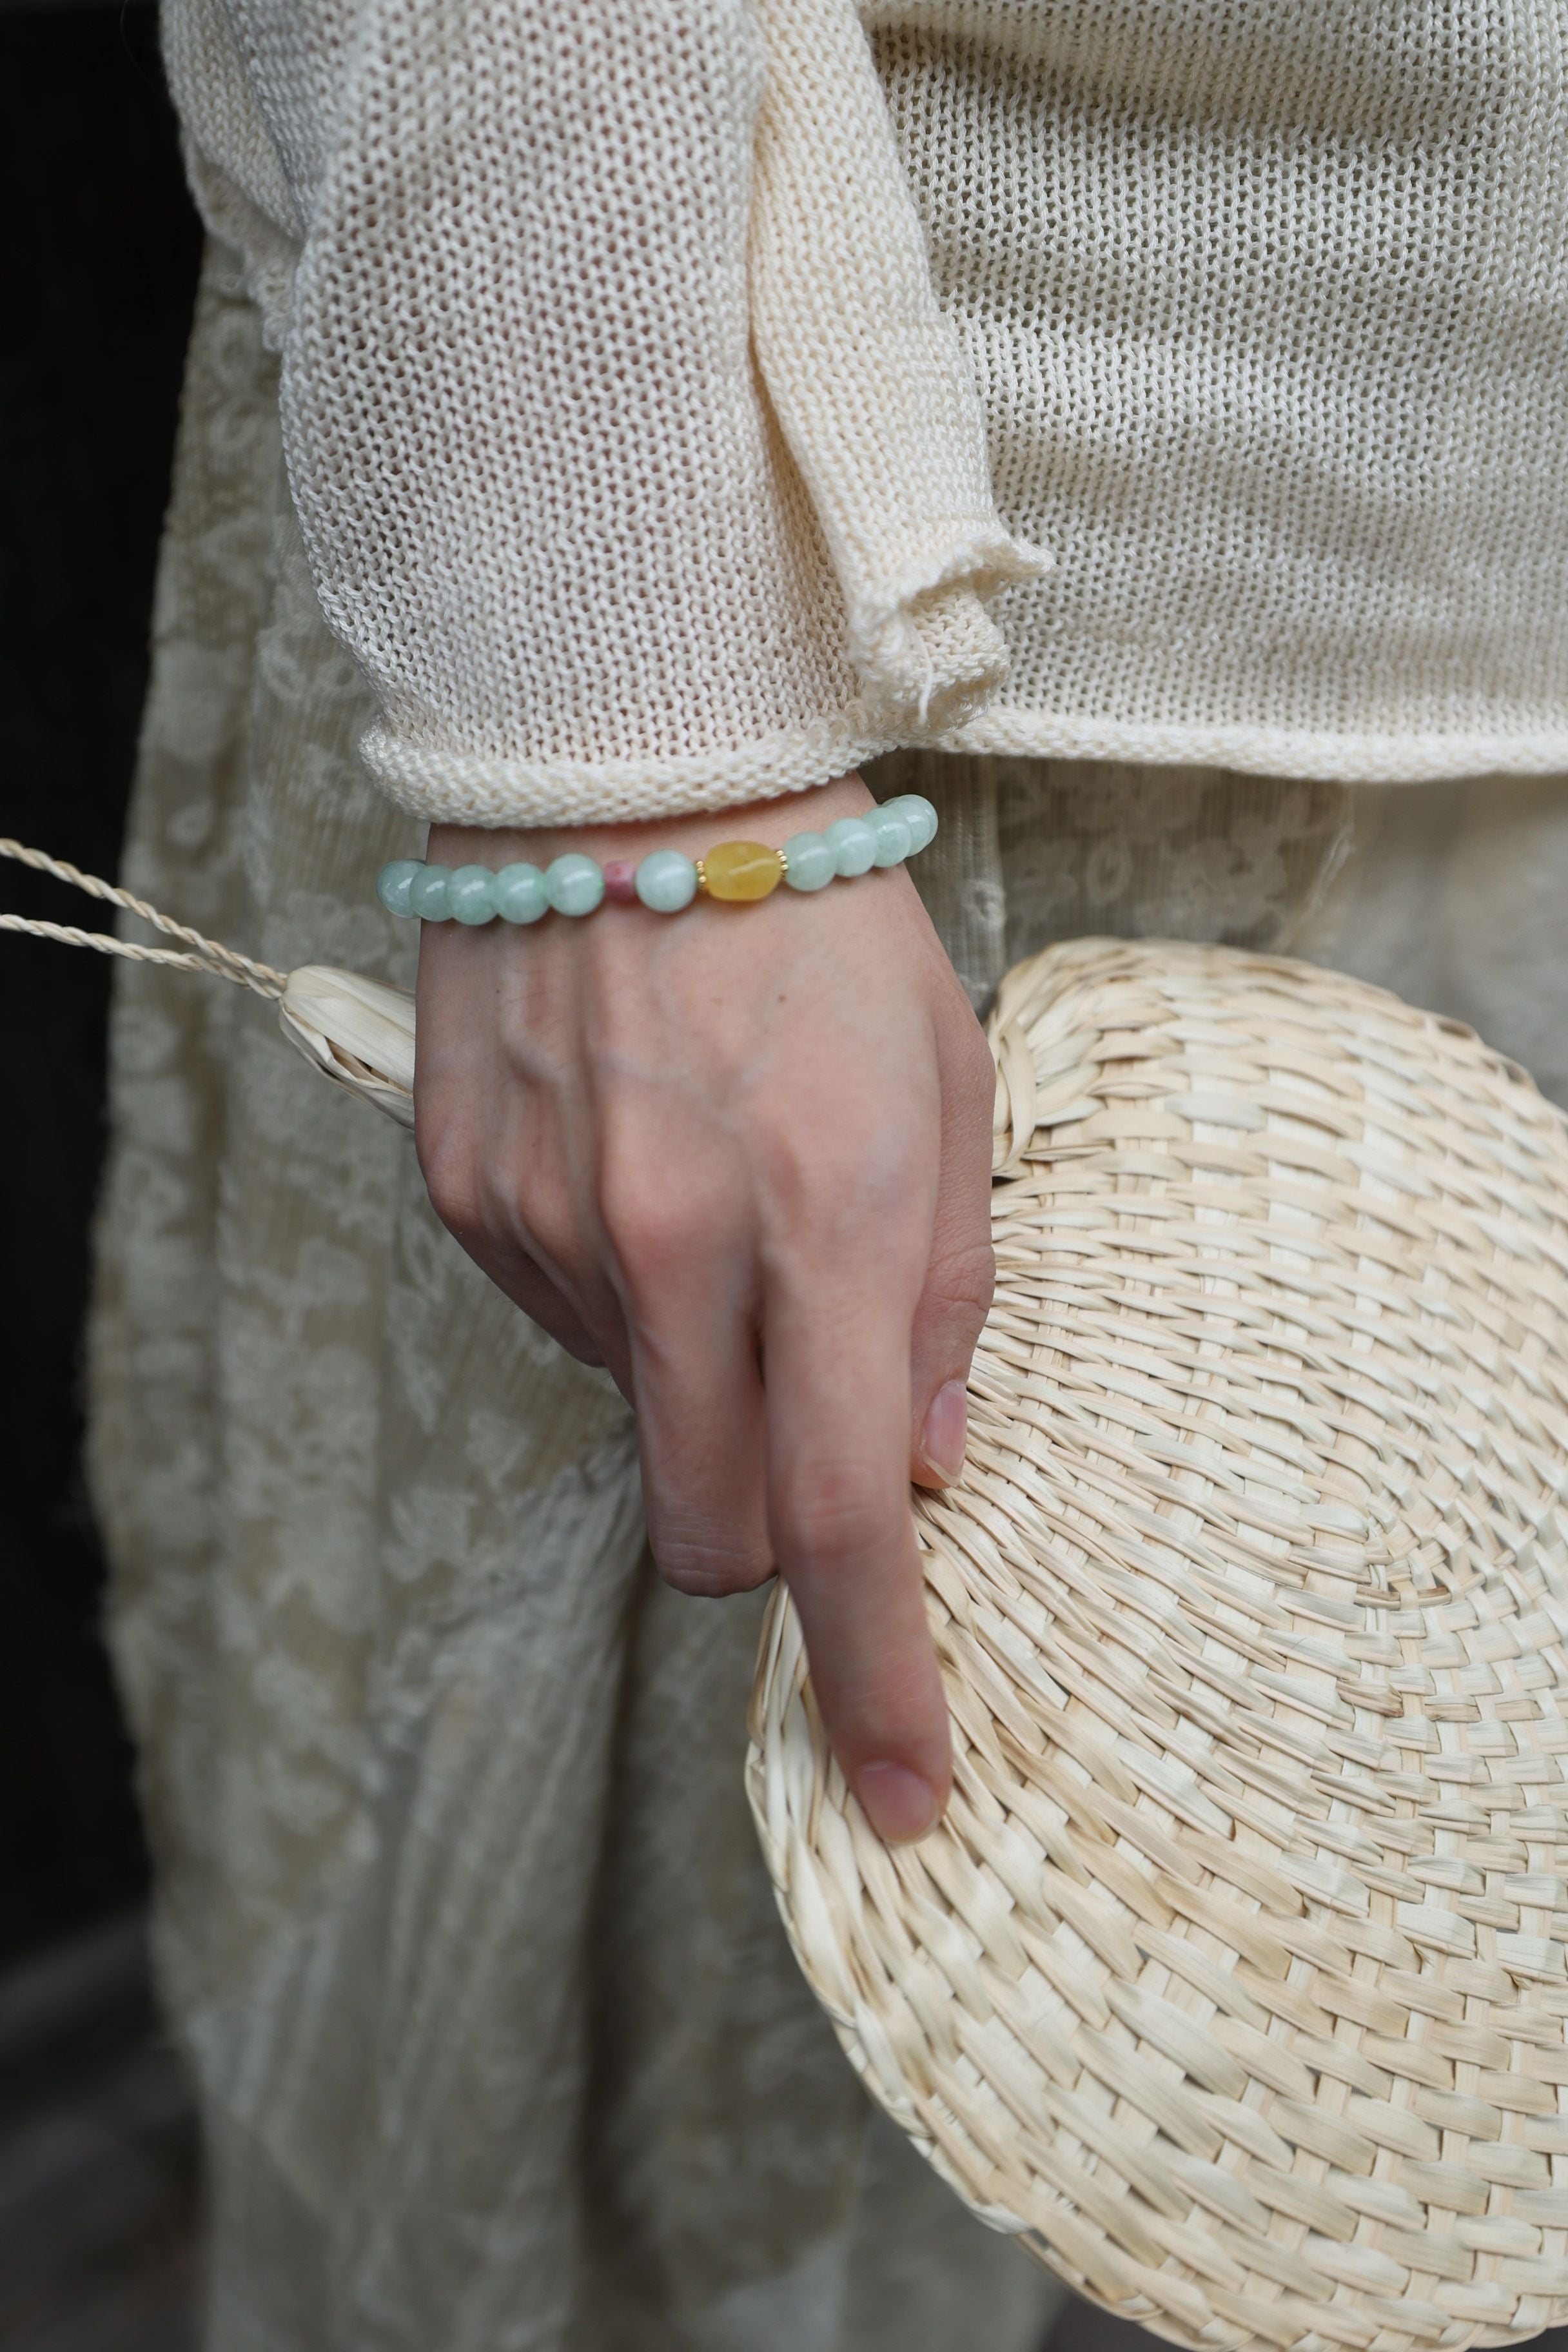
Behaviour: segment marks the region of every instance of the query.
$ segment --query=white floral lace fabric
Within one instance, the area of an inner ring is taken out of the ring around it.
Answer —
[[[137,1733],[159,1880],[157,1934],[163,1990],[200,2085],[211,2173],[210,2352],[1036,2352],[1058,2293],[1009,2243],[981,2230],[868,2106],[789,1958],[746,1815],[740,1771],[758,1602],[694,1603],[660,1587],[647,1563],[628,1416],[608,1381],[567,1360],[495,1294],[434,1221],[405,1137],[314,1078],[256,1003],[217,984],[138,966],[121,973],[113,1036],[113,1141],[91,1343],[94,1486],[115,1565],[111,1639]],[[1514,831],[1489,832],[1483,787],[1448,788],[1417,844],[1409,794],[1346,860],[1352,797],[1331,786],[905,755],[885,781],[932,790],[947,822],[921,871],[937,922],[977,1000],[1012,957],[1070,929],[1167,931],[1360,955],[1545,1050],[1554,1083],[1568,1077],[1560,956],[1547,932],[1553,877],[1568,877],[1568,798],[1558,784],[1513,785]],[[275,964],[325,960],[406,983],[413,947],[374,901],[376,866],[419,846],[418,832],[368,787],[353,751],[369,699],[319,618],[280,480],[273,372],[229,256],[215,249],[202,289],[155,617],[155,658],[126,878],[169,910]],[[1528,983],[1511,991],[1496,942],[1529,934]],[[1490,953],[1465,946],[1472,904],[1493,927]],[[1521,854],[1535,913],[1513,919]]]
[[[866,772],[879,793],[918,789],[934,799],[944,812],[939,851],[917,870],[921,887],[973,1000],[984,1005],[1004,969],[1057,940],[1097,933],[1210,940],[1288,952],[1319,908],[1350,849],[1357,792],[1337,782],[1243,776],[1218,769],[1151,767],[1117,762],[1000,759],[907,750],[878,761]]]

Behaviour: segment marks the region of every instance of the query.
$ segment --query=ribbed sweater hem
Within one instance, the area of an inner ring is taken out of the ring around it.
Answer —
[[[411,746],[376,725],[362,740],[361,753],[372,779],[403,811],[426,821],[494,827],[632,822],[736,807],[820,785],[913,738],[876,725],[864,705],[853,704],[797,730],[673,758],[607,761],[511,760]],[[1164,766],[1215,766],[1244,773],[1347,782],[1417,783],[1493,774],[1568,774],[1568,732],[1342,733],[1233,723],[1168,726],[1058,714],[1004,705],[925,741],[937,751],[1002,757],[1110,761]]]
[[[1223,767],[1239,772],[1343,782],[1424,782],[1485,775],[1568,773],[1568,731],[1383,733],[1300,730],[1237,722],[1205,725],[1129,723],[1073,714],[1054,714],[1003,703],[939,737],[941,750],[996,756],[1117,761],[1134,764]]]
[[[373,725],[361,740],[361,757],[377,787],[406,813],[433,822],[494,827],[623,823],[736,807],[821,785],[896,745],[899,737],[876,722],[862,704],[852,704],[800,729],[741,744],[674,757],[598,761],[507,759],[414,746]]]

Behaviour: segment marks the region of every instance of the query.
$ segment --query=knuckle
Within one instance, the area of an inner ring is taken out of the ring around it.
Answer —
[[[618,1203],[604,1202],[605,1223],[621,1266],[636,1288],[657,1286],[662,1275],[678,1270],[689,1258],[691,1238],[689,1224],[678,1203],[650,1196]]]
[[[808,1479],[798,1482],[786,1496],[780,1516],[784,1549],[792,1559],[814,1561],[828,1566],[843,1565],[866,1556],[884,1542],[894,1522],[898,1504],[886,1481],[870,1465],[849,1460],[818,1465]]]
[[[922,1214],[925,1190],[906,1136],[881,1129],[867,1134],[843,1133],[821,1140],[790,1139],[770,1153],[763,1189],[765,1244],[775,1257],[802,1253],[815,1265],[873,1262],[912,1281],[917,1276],[929,1238],[929,1213]]]
[[[907,1212],[910,1192],[912,1137],[902,1120],[881,1118],[862,1123],[847,1120],[797,1167],[796,1181],[812,1212],[820,1215],[853,1207],[874,1215],[898,1217]]]
[[[653,1539],[654,1558],[663,1580],[676,1590],[695,1597],[726,1597],[755,1589],[773,1573],[773,1562],[766,1555],[722,1539],[700,1529],[661,1530]]]
[[[700,1206],[689,1192],[645,1161],[633,1165],[613,1161],[601,1172],[600,1206],[604,1223],[623,1270],[634,1289],[658,1288],[688,1269],[702,1244],[703,1225]]]
[[[932,1288],[939,1300],[959,1319],[973,1319],[977,1330],[990,1309],[995,1287],[995,1255],[988,1238],[957,1244],[933,1271]]]

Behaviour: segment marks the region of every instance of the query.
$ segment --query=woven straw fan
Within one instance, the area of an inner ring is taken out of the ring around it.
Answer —
[[[957,1488],[915,1503],[955,1740],[956,1791],[944,1822],[915,1848],[889,1852],[869,1833],[821,1736],[793,1605],[775,1594],[754,1693],[749,1780],[757,1824],[797,1957],[869,2089],[964,2200],[1093,2300],[1189,2347],[1458,2347],[1525,2337],[1568,2316],[1568,1129],[1522,1074],[1463,1031],[1349,979],[1216,948],[1087,940],[1048,950],[1008,976],[991,1028],[998,1062],[997,1296],[973,1366],[969,1465]]]
[[[776,1592],[759,1657],[747,1780],[795,1951],[868,2088],[966,2202],[1092,2299],[1188,2347],[1457,2347],[1524,2338],[1568,2316],[1568,1136],[1562,1116],[1468,1031],[1316,968],[1215,949],[1088,940],[1048,950],[1008,976],[990,1027],[997,1065],[996,1298],[973,1366],[969,1465],[957,1488],[914,1503],[955,1737],[955,1797],[942,1825],[916,1847],[889,1851],[870,1834],[821,1735],[794,1607]],[[218,948],[112,889],[25,852],[183,939],[184,955],[0,917],[1,923],[234,977],[278,1000],[286,1033],[326,1075],[410,1123],[414,1007],[403,993],[320,966],[285,976]]]

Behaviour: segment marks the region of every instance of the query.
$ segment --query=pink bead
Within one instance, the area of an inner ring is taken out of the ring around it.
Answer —
[[[602,866],[605,898],[615,903],[627,906],[636,902],[635,877],[637,867],[633,861],[617,859],[605,862]]]

